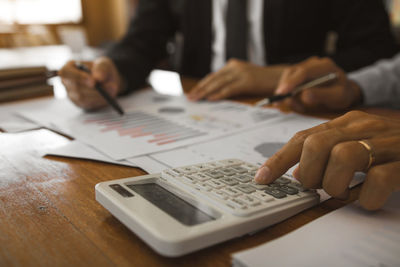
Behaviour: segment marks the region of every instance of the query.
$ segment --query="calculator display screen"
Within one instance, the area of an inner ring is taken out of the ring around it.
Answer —
[[[131,184],[127,186],[135,192],[171,216],[183,224],[188,226],[192,226],[200,224],[206,222],[211,221],[216,219],[200,210],[195,207],[159,185],[154,183],[150,183],[148,184]]]

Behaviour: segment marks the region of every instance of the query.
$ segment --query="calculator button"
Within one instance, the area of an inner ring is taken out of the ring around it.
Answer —
[[[248,171],[247,169],[240,166],[234,166],[230,168],[232,169],[237,173],[241,174],[243,173],[247,173]]]
[[[186,176],[182,176],[181,179],[187,183],[195,183],[196,181],[194,178],[188,175]]]
[[[205,164],[197,164],[199,165],[195,165],[192,167],[196,169],[196,171],[202,171],[207,170],[210,168]]]
[[[285,193],[276,188],[268,188],[264,190],[264,192],[274,197],[279,199],[284,198],[287,196]]]
[[[209,193],[213,196],[217,198],[223,200],[225,200],[229,197],[226,194],[221,191],[217,190],[213,190]]]
[[[166,170],[161,173],[161,177],[165,179],[174,178],[175,178],[175,179],[179,177],[179,176],[180,175],[175,172],[171,170]]]
[[[180,172],[178,173],[188,174],[196,172],[196,168],[189,166],[184,167],[175,169],[173,170]]]
[[[307,191],[309,190],[301,186],[301,184],[297,182],[293,182],[288,185],[289,186],[293,188],[296,188],[298,191],[303,192]]]
[[[247,208],[246,204],[242,201],[238,199],[228,199],[227,202],[227,204],[234,207],[235,208],[241,209],[245,209]]]
[[[195,188],[199,189],[201,191],[205,191],[207,192],[212,190],[212,189],[209,185],[205,184],[196,184]]]
[[[291,180],[287,178],[283,177],[281,177],[277,179],[273,182],[277,183],[282,184],[287,184],[291,183]]]
[[[255,206],[260,205],[260,204],[259,200],[253,197],[246,195],[242,195],[237,198],[237,199],[245,203],[246,205],[251,206]]]
[[[253,176],[251,177],[255,177],[256,173],[256,171],[252,171],[248,172],[248,175]]]
[[[208,168],[210,169],[215,168],[221,167],[224,166],[224,165],[218,162],[211,162],[203,164]]]
[[[236,171],[230,168],[225,168],[227,169],[220,169],[219,171],[225,175],[227,176],[231,176],[237,173]]]
[[[292,187],[285,185],[283,185],[278,189],[284,192],[289,195],[294,195],[298,193],[299,192],[296,188],[292,188]]]
[[[274,183],[267,184],[267,187],[270,188],[278,188],[282,185],[281,184],[273,182]]]
[[[268,185],[263,184],[259,184],[253,181],[252,181],[249,183],[248,184],[257,189],[260,190],[264,189],[268,187]]]
[[[244,193],[249,194],[255,191],[256,189],[250,185],[246,184],[241,184],[237,186],[236,185],[235,189],[239,190]]]
[[[205,182],[205,184],[217,189],[221,188],[225,185],[223,183],[218,181],[219,180],[209,180]]]
[[[217,171],[206,171],[208,172],[204,172],[204,174],[212,178],[220,178],[224,176],[221,172]]]
[[[240,191],[230,187],[224,187],[226,188],[222,188],[221,191],[228,195],[232,197],[236,197],[242,194],[241,193]]]
[[[210,179],[210,177],[205,175],[206,174],[200,173],[195,173],[190,175],[188,175],[198,181],[205,181]]]
[[[184,173],[182,171],[177,168],[170,170],[171,171],[175,173],[176,174],[181,175]]]
[[[222,160],[218,162],[226,166],[227,165],[234,165],[243,164],[243,161],[236,159],[229,159],[225,160]]]
[[[222,181],[220,182],[225,183],[227,185],[232,186],[238,184],[238,181],[232,178],[228,177],[227,178],[223,178],[218,181]]]
[[[242,183],[246,183],[249,182],[253,180],[253,177],[251,177],[246,174],[241,174],[243,175],[238,175],[232,176],[233,178]]]
[[[251,194],[251,195],[262,201],[266,202],[270,202],[275,200],[275,198],[270,195],[265,193],[266,192],[261,191],[257,191]]]
[[[257,166],[250,164],[249,164],[245,163],[247,164],[242,164],[241,167],[245,168],[249,171],[257,171],[259,168]]]

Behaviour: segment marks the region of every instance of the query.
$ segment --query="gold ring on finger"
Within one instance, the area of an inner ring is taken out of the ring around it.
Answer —
[[[370,143],[366,140],[359,140],[358,143],[359,143],[366,149],[369,154],[369,159],[368,164],[365,169],[365,172],[367,172],[374,163],[375,161],[375,154]]]

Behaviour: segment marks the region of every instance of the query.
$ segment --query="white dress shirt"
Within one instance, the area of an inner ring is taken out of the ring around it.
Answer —
[[[360,87],[363,94],[363,104],[371,106],[375,106],[395,108],[400,109],[400,54],[391,59],[387,59],[381,60],[372,65],[348,74],[349,78],[357,83]]]
[[[249,62],[262,66],[266,64],[266,60],[264,40],[263,20],[264,0],[247,0],[248,7],[247,10],[247,16],[249,28],[249,34],[247,42],[247,56]],[[212,28],[213,34],[212,49],[211,70],[214,72],[222,68],[226,63],[226,46],[225,42],[226,36],[226,15],[228,0],[212,0]]]

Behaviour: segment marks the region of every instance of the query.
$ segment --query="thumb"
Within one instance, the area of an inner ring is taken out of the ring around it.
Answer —
[[[291,91],[296,87],[309,80],[314,79],[321,76],[331,72],[336,72],[340,70],[332,60],[328,58],[319,58],[313,57],[306,60],[291,67],[287,70],[286,75],[282,75],[282,78],[276,93],[282,94],[283,93],[287,93]]]
[[[92,70],[92,74],[95,80],[101,84],[105,90],[109,92],[112,96],[116,96],[118,92],[118,80],[116,76],[115,78],[114,72],[113,63],[110,59],[103,57],[98,59],[94,62]]]
[[[285,71],[282,76],[277,88],[275,92],[275,94],[283,94],[291,92],[294,88],[306,81],[307,77],[306,73],[303,68],[296,67],[292,67]]]
[[[92,70],[92,74],[96,81],[101,82],[106,82],[112,74],[111,62],[103,58],[99,58],[93,62]]]
[[[307,105],[312,106],[317,106],[321,105],[331,109],[339,109],[346,108],[348,101],[344,95],[341,86],[329,86],[331,87],[315,88],[311,88],[304,91],[301,95],[301,101]]]

